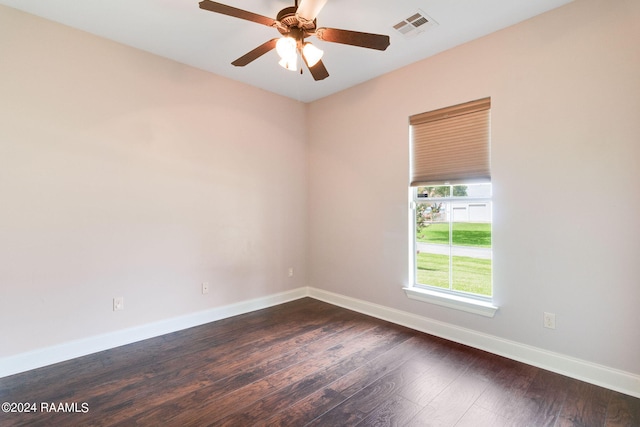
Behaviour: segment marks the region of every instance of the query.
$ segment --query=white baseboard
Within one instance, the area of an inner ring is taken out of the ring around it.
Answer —
[[[476,348],[570,377],[640,398],[640,376],[564,355],[460,327],[421,316],[338,294],[310,287],[306,287],[208,310],[119,331],[60,344],[0,359],[0,378],[67,360],[211,322],[280,304],[308,296],[338,306]]]
[[[64,343],[11,356],[0,358],[0,378],[22,372],[128,344],[150,338],[234,316],[280,304],[307,296],[307,288],[300,288],[294,290],[245,301],[173,318],[135,327]]]
[[[308,296],[328,303],[355,311],[452,341],[466,345],[586,382],[640,398],[640,375],[623,371],[553,352],[460,327],[421,316],[314,288],[309,288]]]

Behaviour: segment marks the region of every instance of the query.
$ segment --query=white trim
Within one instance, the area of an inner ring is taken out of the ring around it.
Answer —
[[[381,319],[459,343],[467,345],[534,366],[629,395],[640,398],[640,375],[634,374],[565,355],[497,337],[436,320],[365,301],[309,287],[309,296],[322,301]]]
[[[0,358],[0,378],[22,372],[128,344],[230,317],[280,304],[307,296],[307,288],[299,288],[293,290],[198,312],[126,329],[76,340],[7,357]]]
[[[237,303],[149,324],[65,343],[0,359],[0,378],[10,375],[146,339],[276,305],[308,296],[325,302],[476,348],[616,391],[640,398],[640,375],[630,373],[490,335],[388,307],[310,287],[304,287],[289,291]]]
[[[456,295],[439,292],[413,287],[405,287],[403,288],[408,298],[451,308],[488,317],[493,318],[496,312],[500,308],[488,302]]]

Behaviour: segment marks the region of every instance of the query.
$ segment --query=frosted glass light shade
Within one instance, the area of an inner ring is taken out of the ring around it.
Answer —
[[[295,55],[290,59],[284,59],[284,58],[279,61],[279,65],[288,70],[295,71],[297,70],[297,56]]]
[[[302,53],[309,67],[313,67],[322,57],[324,52],[320,49],[312,45],[312,44],[308,42],[304,44]]]
[[[297,44],[295,39],[291,37],[282,37],[277,41],[276,46],[276,50],[278,54],[281,58],[285,60],[289,60],[296,56]]]

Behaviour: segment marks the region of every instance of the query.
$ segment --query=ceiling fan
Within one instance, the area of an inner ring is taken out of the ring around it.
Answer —
[[[283,37],[271,39],[232,62],[233,66],[245,66],[275,48],[281,58],[279,64],[287,69],[296,71],[298,54],[301,56],[315,81],[324,79],[330,75],[321,60],[323,51],[304,40],[310,36],[314,36],[322,41],[338,43],[384,51],[390,45],[389,36],[355,31],[330,28],[318,28],[316,24],[316,17],[327,0],[301,0],[300,6],[296,0],[295,5],[281,10],[274,19],[230,6],[208,0],[202,0],[199,4],[200,8],[206,10],[254,22],[276,28]]]

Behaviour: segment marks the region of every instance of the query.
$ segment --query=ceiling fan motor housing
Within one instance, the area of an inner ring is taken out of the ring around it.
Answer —
[[[294,29],[300,30],[301,35],[307,36],[316,29],[316,20],[306,22],[300,21],[296,15],[297,7],[288,7],[281,10],[275,19],[280,22],[283,26],[276,26],[279,32],[284,35],[289,35]],[[290,35],[298,39],[294,34]]]

